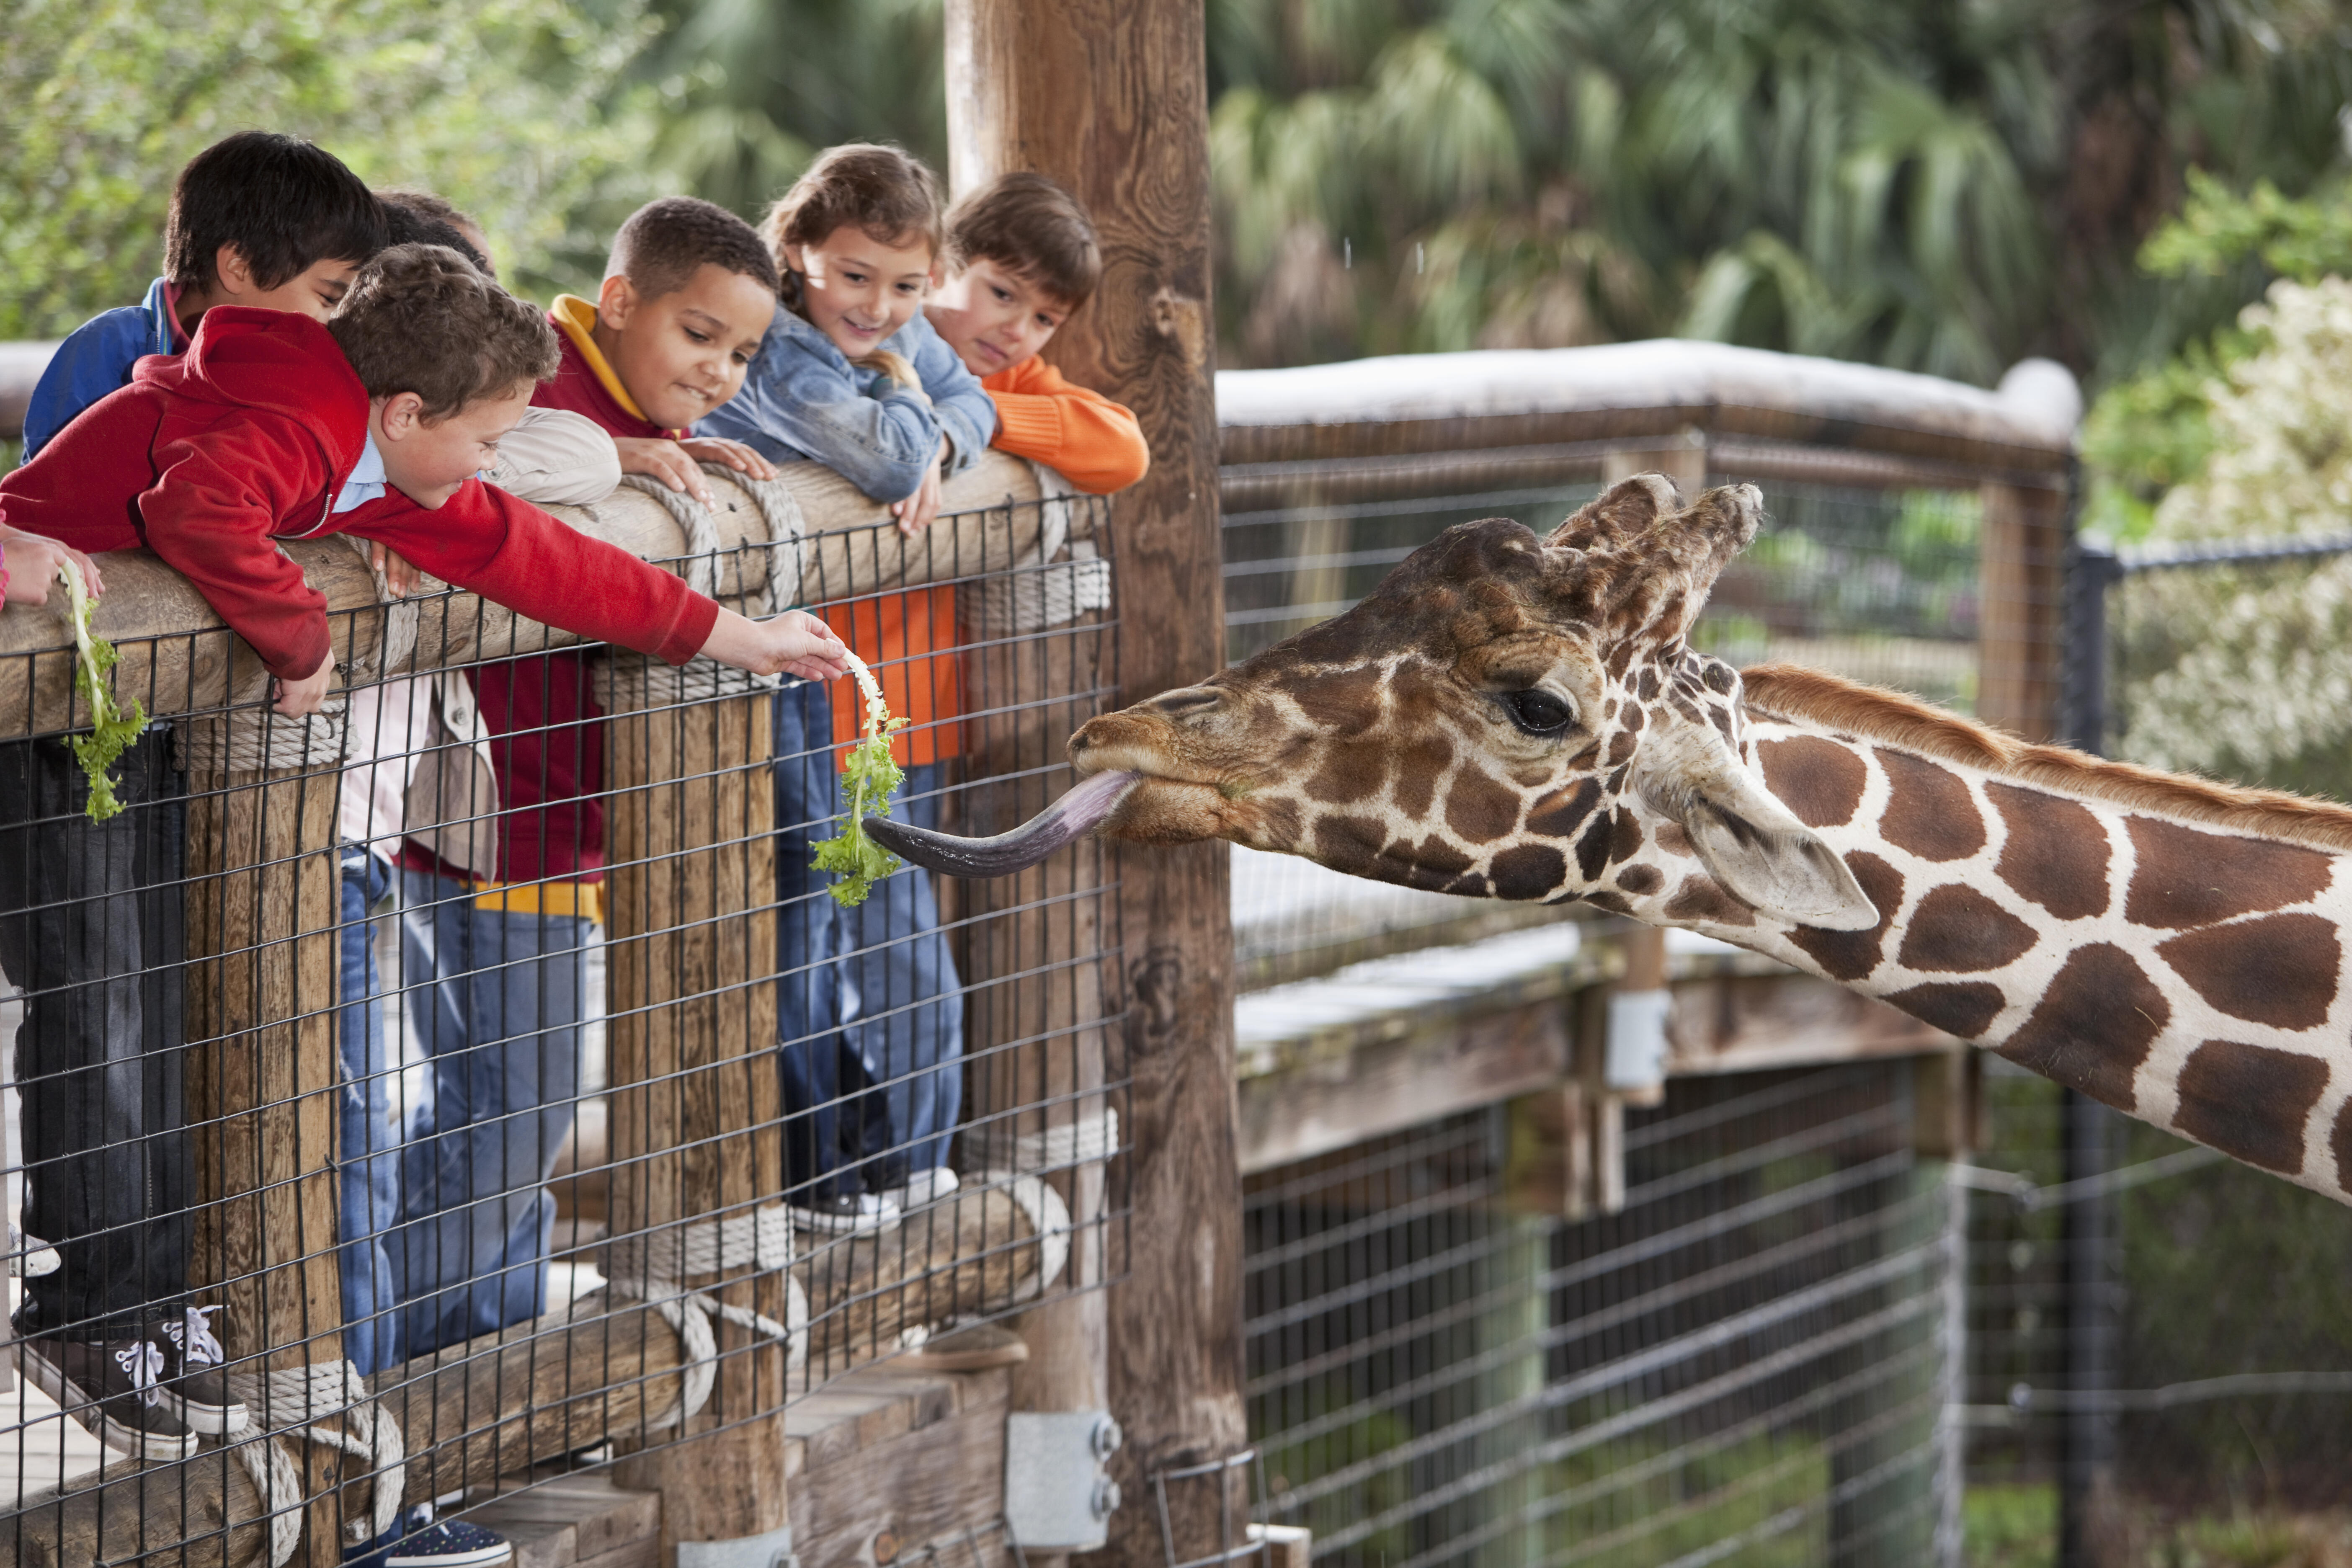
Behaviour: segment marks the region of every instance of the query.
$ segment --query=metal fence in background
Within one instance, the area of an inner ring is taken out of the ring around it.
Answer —
[[[0,826],[0,964],[23,993],[0,1018],[16,1040],[5,1166],[20,1365],[47,1367],[0,1397],[0,1521],[26,1552],[185,1549],[187,1563],[285,1562],[300,1521],[351,1543],[376,1533],[403,1479],[380,1436],[394,1416],[404,1439],[405,1500],[485,1498],[775,1413],[852,1369],[1122,1273],[1129,1211],[1118,1129],[1127,1090],[1113,866],[1093,841],[1022,880],[953,890],[905,868],[844,910],[807,859],[843,806],[834,784],[857,706],[845,681],[831,693],[592,648],[537,657],[536,630],[471,597],[445,592],[333,616],[352,701],[341,722],[269,721],[225,630],[121,639],[120,697],[168,716],[120,766],[125,811],[100,827],[81,816],[83,779],[61,737],[90,721],[60,648],[5,659],[7,822]],[[894,624],[908,654],[882,668],[911,776],[897,811],[964,828],[1026,813],[1069,781],[1061,740],[1108,703],[1117,680],[1107,506],[1066,497],[943,518],[911,545],[887,523],[696,556],[677,567],[749,614],[805,603],[845,631]],[[194,1417],[183,1355],[215,1338],[252,1424],[224,1434],[153,1422],[148,1394]],[[329,1484],[304,1427],[345,1435],[367,1486]],[[603,841],[603,883],[583,882],[568,849]],[[101,1438],[152,1462],[98,1469]],[[385,675],[409,646],[425,679]]]
[[[1946,1416],[1958,1373],[1958,1208],[1943,1163],[1914,1153],[1910,1068],[1899,1061],[1674,1082],[1662,1108],[1628,1114],[1624,1209],[1572,1224],[1514,1214],[1506,1198],[1504,1109],[1464,1114],[1251,1179],[1246,1198],[1248,1391],[1253,1432],[1265,1459],[1270,1517],[1314,1526],[1317,1561],[1364,1565],[1914,1563],[1953,1560],[1958,1506],[1957,1432]]]

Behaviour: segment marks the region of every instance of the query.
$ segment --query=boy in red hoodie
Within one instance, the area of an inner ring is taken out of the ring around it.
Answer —
[[[332,673],[325,601],[277,549],[276,540],[345,531],[383,543],[425,571],[560,627],[683,663],[698,653],[750,669],[829,678],[843,672],[838,643],[820,622],[799,613],[755,625],[622,551],[586,537],[476,479],[559,359],[553,332],[534,309],[506,295],[456,253],[429,245],[389,249],[364,268],[327,326],[290,313],[219,307],[207,312],[185,357],[142,362],[131,383],[76,418],[31,464],[0,479],[0,524],[97,552],[145,544],[184,573],[272,671],[278,712],[318,711]],[[432,1206],[499,1206],[515,1195],[506,1157],[479,1161],[466,1190],[454,1192],[427,1168],[409,1186]],[[472,1108],[475,1120],[495,1131],[521,1106]],[[545,1041],[523,1040],[509,1053],[539,1060],[562,1053]],[[543,1290],[544,1243],[518,1272]],[[434,1261],[455,1272],[478,1260],[442,1251]],[[503,1156],[538,1131],[525,1115]],[[499,1075],[511,1062],[476,1060],[475,1071]],[[446,1150],[436,1143],[410,1151],[422,1161]]]

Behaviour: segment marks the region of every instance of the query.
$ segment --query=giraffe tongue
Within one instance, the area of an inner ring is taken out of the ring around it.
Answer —
[[[974,879],[1009,875],[1034,866],[1091,830],[1110,815],[1140,775],[1130,771],[1109,771],[1087,778],[1026,824],[993,837],[970,838],[949,835],[880,817],[866,816],[864,829],[874,839],[911,864],[942,874]]]

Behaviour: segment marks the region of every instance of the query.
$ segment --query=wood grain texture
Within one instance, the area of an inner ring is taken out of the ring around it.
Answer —
[[[2054,740],[2061,672],[2063,597],[2067,522],[2066,496],[2062,492],[2003,483],[1981,486],[1979,718],[2032,741]]]
[[[609,881],[610,1209],[617,1252],[639,1239],[656,1264],[688,1225],[750,1214],[782,1189],[781,1089],[773,1047],[777,1037],[772,705],[767,692],[673,705],[640,662],[615,658],[607,741]],[[783,1350],[721,1322],[722,1365],[708,1405],[688,1421],[688,1441],[667,1443],[616,1468],[620,1485],[665,1496],[662,1546],[761,1534],[787,1522],[782,1480]],[[664,1272],[780,1321],[786,1311],[781,1278],[739,1267],[725,1275],[686,1275],[675,1265]]]
[[[1010,169],[1036,168],[1066,184],[1088,205],[1101,236],[1106,272],[1097,295],[1058,332],[1046,355],[1072,378],[1134,408],[1152,452],[1150,476],[1114,502],[1123,703],[1195,681],[1223,665],[1223,625],[1217,490],[1203,9],[1199,0],[950,0],[948,51],[951,174],[962,189]],[[1247,1442],[1241,1400],[1241,1247],[1232,1028],[1232,953],[1226,850],[1212,844],[1118,858],[1132,1089],[1129,1174],[1136,1215],[1129,1279],[1113,1288],[1109,1310],[1110,1401],[1129,1438],[1114,1468],[1130,1503],[1115,1516],[1107,1562],[1141,1565],[1165,1560],[1145,1478],[1161,1469],[1225,1457]],[[1189,1558],[1216,1548],[1214,1484],[1192,1482],[1171,1491],[1179,1553]]]
[[[225,1306],[215,1327],[233,1363],[256,1372],[342,1360],[336,1237],[336,865],[337,772],[331,771],[192,773],[188,781],[185,1013],[187,1112],[196,1179],[189,1284],[196,1300]],[[310,1501],[305,1541],[308,1561],[323,1568],[340,1561],[337,1471],[317,1445],[295,1444]]]

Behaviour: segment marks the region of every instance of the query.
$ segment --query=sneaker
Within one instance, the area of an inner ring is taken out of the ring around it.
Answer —
[[[150,1461],[184,1458],[194,1452],[197,1436],[162,1404],[163,1354],[152,1340],[135,1340],[94,1343],[37,1335],[17,1342],[18,1366],[31,1381],[105,1446],[136,1459]]]
[[[226,1362],[225,1350],[210,1331],[208,1319],[219,1307],[186,1307],[182,1320],[163,1321],[151,1338],[164,1357],[161,1404],[193,1431],[205,1436],[229,1436],[244,1431],[249,1424],[249,1411],[231,1392],[220,1369]]]
[[[489,1529],[460,1520],[446,1520],[432,1523],[397,1542],[381,1558],[383,1568],[487,1568],[513,1562],[513,1548],[505,1537]]]
[[[25,1233],[18,1232],[14,1235],[8,1259],[10,1276],[20,1278],[37,1278],[56,1272],[62,1264],[58,1255],[47,1242]]]
[[[960,1190],[960,1179],[953,1170],[945,1166],[917,1171],[911,1173],[905,1184],[890,1189],[885,1195],[903,1211],[910,1211],[950,1195]]]
[[[804,1195],[790,1200],[787,1205],[795,1226],[804,1230],[839,1235],[877,1233],[897,1224],[900,1217],[900,1206],[888,1196],[874,1194],[857,1194],[829,1197]]]

